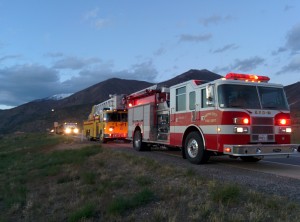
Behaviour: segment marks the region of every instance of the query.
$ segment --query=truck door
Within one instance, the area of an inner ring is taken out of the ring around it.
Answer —
[[[187,123],[186,121],[190,121],[190,119],[186,116],[188,115],[187,108],[187,102],[186,85],[179,87],[171,90],[171,94],[170,109],[171,113],[170,118],[170,132],[171,130],[170,139],[170,144],[177,146],[181,146],[183,134],[186,127]]]
[[[201,96],[200,127],[204,135],[205,145],[206,149],[213,150],[217,150],[218,146],[218,118],[219,120],[218,114],[215,103],[215,100],[214,85],[209,85],[205,88],[201,89]]]

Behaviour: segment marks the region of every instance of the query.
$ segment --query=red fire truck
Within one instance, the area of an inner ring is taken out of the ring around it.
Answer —
[[[228,155],[232,157],[239,157],[245,161],[258,161],[267,155],[286,155],[297,154],[299,150],[299,144],[291,144],[291,122],[289,109],[284,90],[282,85],[268,83],[269,77],[249,74],[228,73],[224,78],[209,82],[197,80],[192,80],[175,85],[169,88],[154,86],[127,96],[128,116],[128,139],[133,140],[133,148],[139,151],[149,149],[151,145],[181,148],[183,158],[187,158],[191,163],[198,164],[205,163],[211,155]]]

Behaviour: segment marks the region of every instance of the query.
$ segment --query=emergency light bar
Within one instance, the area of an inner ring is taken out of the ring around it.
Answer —
[[[247,81],[252,82],[267,82],[271,79],[269,77],[265,76],[260,76],[252,74],[246,74],[232,73],[228,73],[225,77],[225,79],[239,80],[249,82]]]

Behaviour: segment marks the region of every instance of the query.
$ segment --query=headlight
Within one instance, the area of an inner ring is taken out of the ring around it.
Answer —
[[[292,133],[292,129],[289,127],[280,127],[279,129],[279,133]]]
[[[66,128],[65,131],[66,134],[70,134],[71,133],[71,129],[70,128]]]
[[[74,128],[73,132],[77,134],[79,132],[78,128]]]
[[[248,133],[248,127],[234,127],[234,132],[237,133]]]

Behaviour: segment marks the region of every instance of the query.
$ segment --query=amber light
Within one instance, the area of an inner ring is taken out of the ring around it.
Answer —
[[[243,124],[249,124],[249,119],[248,118],[244,118],[243,120]]]
[[[250,119],[249,118],[239,117],[238,118],[234,118],[234,124],[243,125],[248,125],[250,123]]]
[[[225,147],[224,151],[228,153],[231,152],[231,148],[229,147]]]

